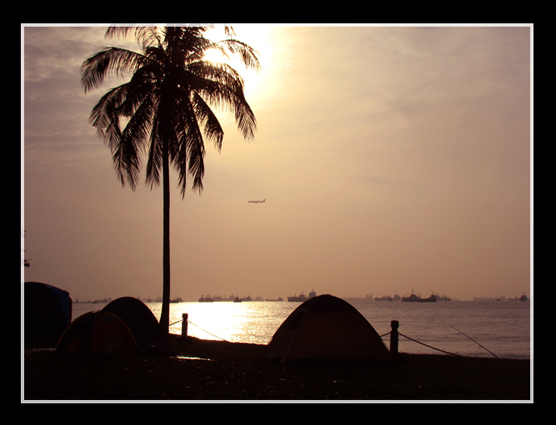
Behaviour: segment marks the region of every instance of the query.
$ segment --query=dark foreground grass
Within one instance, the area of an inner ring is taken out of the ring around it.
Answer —
[[[25,401],[56,400],[217,400],[225,401],[244,400],[305,400],[309,401],[344,400],[531,400],[530,387],[530,361],[456,357],[445,355],[406,355],[398,362],[386,365],[358,364],[309,364],[285,365],[261,359],[266,346],[201,340],[190,338],[188,343],[180,344],[175,336],[170,336],[170,344],[176,352],[175,356],[142,356],[119,358],[61,357],[50,351],[36,351],[24,355],[23,397]]]

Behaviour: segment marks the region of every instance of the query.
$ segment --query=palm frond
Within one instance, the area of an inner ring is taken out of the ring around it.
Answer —
[[[146,183],[150,185],[151,189],[156,185],[160,185],[160,174],[163,162],[163,155],[162,142],[158,136],[158,114],[155,112],[153,119],[153,124],[149,140],[149,146],[148,159],[146,167]]]
[[[96,105],[94,106],[90,116],[90,122],[97,130],[99,134],[110,147],[110,137],[107,136],[114,123],[119,123],[119,115],[118,113],[120,106],[125,100],[127,92],[125,85],[121,85],[110,90],[100,98]]]
[[[124,187],[127,181],[134,190],[136,188],[140,165],[140,161],[138,147],[133,139],[124,136],[121,130],[120,123],[120,116],[117,112],[117,109],[108,109],[101,117],[105,127],[99,128],[105,142],[109,147],[112,154],[113,165],[118,178]]]
[[[112,38],[127,37],[129,33],[132,33],[136,39],[144,48],[160,44],[163,36],[163,31],[162,27],[155,25],[143,26],[145,25],[116,25],[108,28],[105,34],[105,38]]]
[[[106,77],[117,76],[123,76],[128,73],[132,73],[138,69],[148,59],[143,55],[130,50],[112,47],[101,50],[101,51],[84,61],[81,67],[81,82],[86,93],[91,90],[101,85]]]
[[[221,44],[233,55],[239,58],[245,66],[249,69],[253,69],[259,71],[261,68],[260,63],[258,57],[259,53],[254,49],[245,43],[235,39],[227,39],[219,42]]]
[[[175,145],[171,147],[170,155],[173,163],[178,172],[178,183],[182,197],[185,195],[187,178],[189,174],[193,180],[192,188],[201,192],[203,188],[202,181],[204,174],[204,161],[205,151],[204,142],[201,129],[195,113],[195,109],[188,98],[180,98],[178,101],[180,107],[175,109],[175,132],[177,137]]]
[[[234,114],[238,128],[246,139],[252,139],[256,130],[257,124],[254,113],[244,97],[243,79],[234,71],[229,73],[229,68],[225,63],[212,66],[206,66],[204,70],[204,77],[209,75],[213,78],[191,78],[193,89],[213,106]]]
[[[143,147],[148,139],[152,126],[153,109],[156,107],[151,96],[146,96],[138,106],[134,108],[134,112],[127,123],[123,132],[123,137],[127,139],[132,140],[135,145]]]
[[[122,185],[128,183],[135,190],[141,164],[140,154],[143,149],[145,138],[148,134],[151,123],[150,118],[153,106],[151,98],[143,96],[138,99],[134,92],[132,83],[126,83],[111,90],[105,94],[93,108],[90,119],[93,124],[110,149],[115,170]],[[127,124],[122,131],[122,122],[127,120]]]
[[[210,107],[198,93],[192,93],[192,102],[194,106],[195,114],[204,130],[205,136],[214,143],[215,147],[220,151],[222,147],[224,132],[216,116]]]
[[[121,137],[112,155],[114,168],[123,187],[127,182],[134,191],[137,186],[141,165],[139,153],[135,144],[130,142],[127,138]]]

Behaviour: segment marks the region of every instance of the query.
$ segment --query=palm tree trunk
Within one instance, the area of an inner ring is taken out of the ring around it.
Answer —
[[[169,331],[170,299],[170,209],[169,154],[168,140],[163,142],[163,290],[161,316],[159,323],[164,335],[168,335]]]

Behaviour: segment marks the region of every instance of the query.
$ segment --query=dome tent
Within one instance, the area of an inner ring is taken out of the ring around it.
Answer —
[[[278,360],[283,363],[295,360],[392,360],[392,356],[371,324],[349,303],[339,298],[327,294],[312,298],[302,304],[290,314],[278,329],[269,343],[265,354],[262,358]]]
[[[81,316],[71,324],[60,339],[56,349],[56,353],[75,355],[102,355],[125,356],[140,354],[170,354],[170,349],[160,329],[158,322],[149,308],[139,300],[131,297],[124,297],[115,300],[106,305],[101,311],[87,313]]]
[[[109,312],[116,315],[124,321],[131,331],[136,341],[138,349],[141,354],[169,354],[170,350],[163,333],[156,318],[150,309],[141,301],[132,297],[122,297],[112,301],[101,310],[104,312]]]
[[[122,319],[112,313],[100,311],[86,313],[80,316],[71,323],[61,337],[56,347],[56,353],[66,355],[121,356],[129,356],[137,354],[137,343],[131,331]]]
[[[39,348],[54,347],[62,334],[71,321],[72,315],[72,301],[67,291],[58,288],[41,282],[24,282],[24,334],[25,348]]]

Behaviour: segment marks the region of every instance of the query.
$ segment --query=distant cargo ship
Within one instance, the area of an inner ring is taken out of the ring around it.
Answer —
[[[448,297],[444,295],[440,297],[441,296],[436,295],[437,300],[440,301],[451,301],[451,298]]]
[[[390,296],[384,296],[382,297],[375,297],[374,300],[377,301],[391,301],[394,299]]]
[[[497,297],[498,298],[490,297],[473,297],[473,301],[524,301],[528,301],[529,299],[525,293],[523,293],[521,297],[506,298],[505,296]]]
[[[246,301],[248,302],[253,300],[252,299],[250,296],[248,296],[244,298],[240,298],[236,296],[233,301],[235,303],[240,303]]]
[[[479,296],[481,297],[473,297],[473,301],[495,301],[498,299],[494,297],[485,297]]]
[[[310,292],[308,297],[307,297],[302,293],[298,296],[288,297],[288,302],[303,302],[316,296],[316,292],[314,290]]]
[[[413,293],[408,297],[403,297],[401,301],[404,302],[435,302],[437,301],[437,297],[435,295],[431,295],[431,296],[427,298],[423,298],[419,297]]]
[[[205,297],[204,295],[200,297],[198,301],[201,302],[214,302],[214,299],[211,297],[209,296]]]
[[[233,296],[235,295],[226,296],[222,297],[221,295],[212,295],[214,296],[206,295],[208,296],[202,295],[200,299],[197,301],[202,302],[233,302],[236,297]]]

